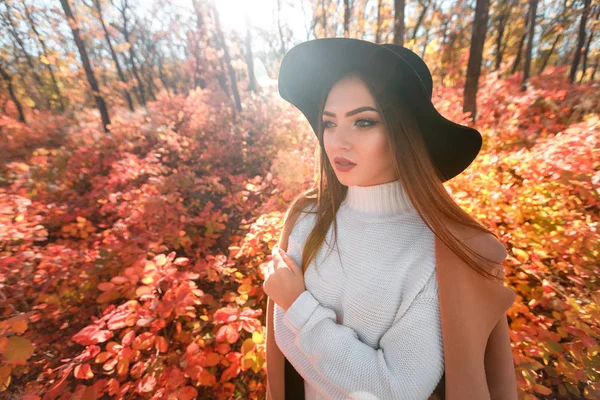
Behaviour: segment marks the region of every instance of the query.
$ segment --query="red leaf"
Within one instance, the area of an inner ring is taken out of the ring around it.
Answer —
[[[121,344],[125,347],[130,345],[134,341],[135,337],[135,331],[133,330],[131,330],[125,334],[122,339]]]
[[[156,385],[156,378],[152,376],[146,376],[138,383],[137,392],[140,393],[148,393],[154,390],[154,389]]]
[[[113,337],[113,332],[108,330],[102,330],[96,325],[91,325],[84,328],[72,337],[72,340],[80,344],[85,346],[104,342],[112,337]]]
[[[177,398],[180,400],[191,400],[197,398],[198,394],[197,390],[193,387],[191,386],[187,386],[182,388],[178,389],[177,394]]]
[[[214,323],[224,323],[236,321],[238,317],[238,309],[234,307],[227,306],[219,309],[214,313],[213,318]]]
[[[105,291],[111,290],[115,288],[115,284],[110,282],[103,282],[99,284],[97,286],[99,290],[104,292]]]
[[[145,350],[150,348],[154,343],[155,338],[154,334],[153,334],[149,332],[145,332],[135,338],[132,347],[135,350]]]
[[[82,364],[75,366],[74,373],[75,377],[79,379],[91,379],[94,375],[89,364]]]
[[[232,344],[237,341],[239,337],[239,333],[237,328],[237,324],[227,324],[229,325],[224,325],[217,331],[216,338],[217,342],[221,342],[226,341]]]
[[[155,346],[158,351],[163,353],[167,351],[168,349],[168,344],[166,339],[162,336],[156,336],[155,345]]]

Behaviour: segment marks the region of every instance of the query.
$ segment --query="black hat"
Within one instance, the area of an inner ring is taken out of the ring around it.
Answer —
[[[299,109],[309,121],[316,136],[317,128],[317,110],[323,95],[323,91],[348,72],[358,71],[384,79],[387,88],[402,94],[413,111],[432,161],[441,173],[440,179],[444,182],[456,176],[468,167],[478,154],[482,145],[482,135],[475,129],[452,122],[441,115],[432,104],[432,78],[429,69],[423,60],[412,51],[402,46],[393,44],[379,44],[359,39],[334,37],[336,38],[321,38],[303,42],[290,49],[284,56],[280,66],[278,85],[279,95]]]

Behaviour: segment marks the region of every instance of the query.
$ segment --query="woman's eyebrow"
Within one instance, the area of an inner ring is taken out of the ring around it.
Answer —
[[[350,111],[346,113],[347,118],[348,117],[361,112],[366,111],[374,111],[378,113],[380,112],[376,109],[372,107],[368,106],[363,106]],[[328,111],[323,111],[323,115],[332,116],[330,117],[335,117],[337,116],[333,113]]]

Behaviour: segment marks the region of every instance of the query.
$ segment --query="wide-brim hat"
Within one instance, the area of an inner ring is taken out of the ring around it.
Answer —
[[[357,71],[384,79],[387,89],[395,91],[404,98],[414,114],[428,151],[434,165],[439,170],[442,183],[456,176],[468,167],[478,154],[482,145],[482,136],[478,131],[470,127],[458,124],[442,116],[432,104],[432,78],[429,69],[423,60],[414,52],[402,46],[393,44],[378,44],[360,39],[335,37],[314,39],[300,43],[286,52],[280,66],[278,85],[279,94],[302,112],[311,124],[313,131],[317,135],[317,117],[319,104],[323,97],[325,90],[329,90],[334,82],[349,72]]]

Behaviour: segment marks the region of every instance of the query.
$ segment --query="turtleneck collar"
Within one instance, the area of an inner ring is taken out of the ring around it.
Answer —
[[[413,205],[410,201],[399,179],[381,184],[366,186],[348,186],[347,196],[341,204],[349,209],[366,215],[370,215],[378,217],[391,216],[415,212],[416,211]]]

